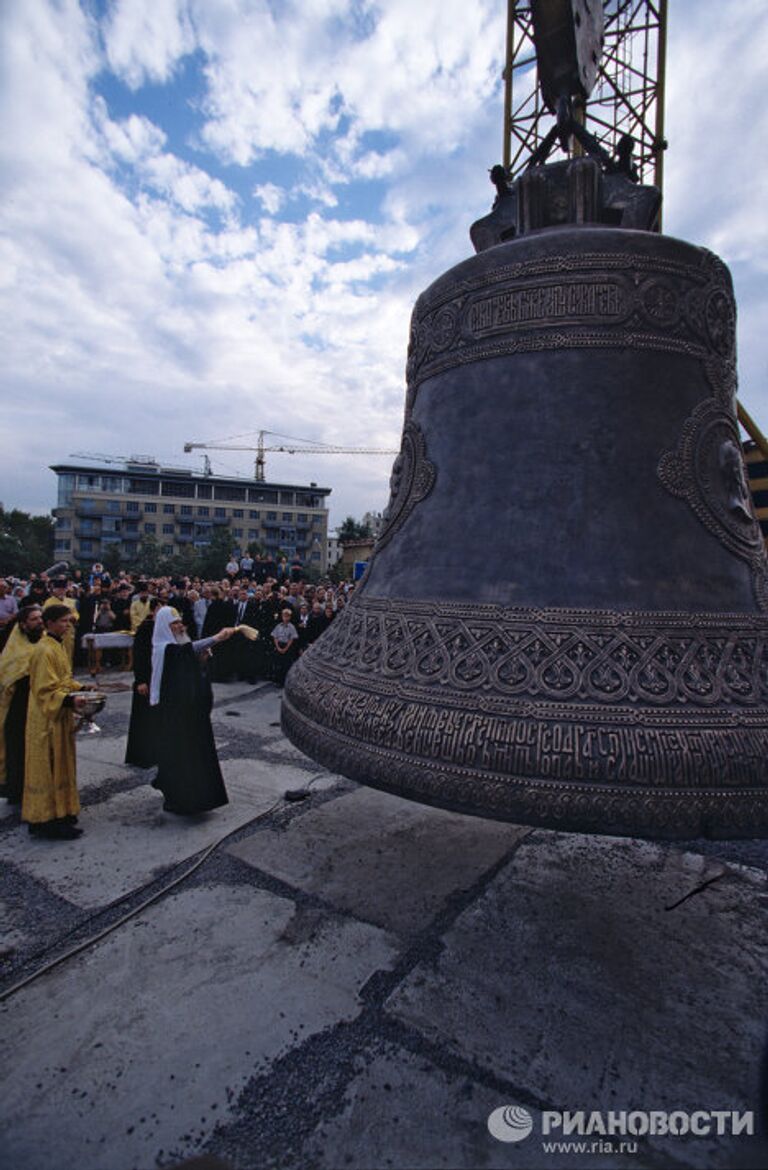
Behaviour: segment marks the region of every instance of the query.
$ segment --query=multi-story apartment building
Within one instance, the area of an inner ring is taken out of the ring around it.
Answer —
[[[143,538],[154,536],[161,555],[174,556],[190,545],[200,550],[210,543],[215,530],[226,528],[231,536],[231,548],[245,550],[251,542],[258,542],[273,556],[282,549],[289,558],[298,555],[305,564],[325,573],[327,565],[328,514],[326,500],[332,489],[318,486],[262,482],[252,479],[207,475],[177,468],[162,467],[155,460],[126,460],[124,465],[107,469],[77,463],[57,464],[50,467],[58,478],[55,548],[57,556],[76,564],[103,560],[110,547],[117,545],[125,561],[136,559]]]

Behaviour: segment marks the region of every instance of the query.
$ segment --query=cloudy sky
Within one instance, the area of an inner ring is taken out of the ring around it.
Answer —
[[[55,478],[47,466],[75,452],[154,455],[165,462],[200,467],[200,457],[183,455],[184,441],[225,439],[262,429],[345,446],[397,447],[402,423],[405,355],[411,302],[442,270],[471,254],[467,226],[489,209],[493,193],[486,170],[501,157],[504,0],[35,0],[0,0],[0,153],[0,270],[3,376],[0,499],[4,505],[45,513],[55,504]],[[741,400],[768,431],[768,116],[762,83],[768,54],[768,12],[764,0],[670,0],[665,230],[716,249],[732,267],[739,303]],[[288,482],[315,480],[332,487],[331,522],[385,506],[391,457],[271,456],[267,477]],[[250,472],[249,455],[211,451],[215,472]]]

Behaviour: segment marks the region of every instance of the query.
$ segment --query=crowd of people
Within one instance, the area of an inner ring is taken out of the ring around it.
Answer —
[[[293,662],[318,638],[348,602],[354,585],[311,584],[302,579],[300,566],[280,564],[275,575],[249,557],[246,564],[231,558],[221,579],[153,577],[122,572],[113,579],[98,562],[88,574],[57,575],[31,574],[27,580],[0,579],[0,794],[19,807],[32,836],[71,841],[79,836],[74,737],[77,715],[85,713],[94,684],[75,679],[74,668],[85,664],[88,635],[117,634],[128,636],[133,652],[133,697],[125,761],[141,768],[158,768],[152,783],[164,796],[164,810],[184,816],[210,810],[228,802],[210,724],[211,683],[240,679],[252,684],[263,678],[281,687]]]

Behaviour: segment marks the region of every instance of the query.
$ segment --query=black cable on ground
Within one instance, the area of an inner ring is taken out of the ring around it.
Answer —
[[[170,892],[198,870],[214,851],[233,835],[267,817],[286,799],[293,800],[297,798],[287,792],[267,809],[250,820],[238,825],[207,847],[192,865],[183,873],[125,914],[96,934],[75,945],[0,993],[0,1003],[7,999],[59,965],[95,944],[126,923]],[[110,904],[112,907],[136,892],[131,891],[123,897]],[[311,777],[306,789],[320,777]]]

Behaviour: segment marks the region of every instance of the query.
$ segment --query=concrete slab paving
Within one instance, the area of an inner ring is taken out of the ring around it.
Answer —
[[[654,1164],[641,1155],[611,1154],[596,1141],[583,1150],[576,1141],[561,1153],[553,1152],[542,1138],[541,1111],[523,1105],[467,1075],[447,1074],[429,1059],[391,1045],[383,1045],[380,1050],[360,1059],[358,1073],[349,1081],[340,1112],[324,1121],[306,1143],[302,1152],[305,1166],[352,1167],[356,1170],[453,1170],[457,1167],[482,1167],[487,1170],[592,1170],[599,1164],[600,1170],[642,1170]],[[488,1118],[495,1109],[510,1106],[526,1111],[534,1125],[530,1136],[516,1143],[498,1141],[489,1131]]]
[[[222,808],[198,817],[180,818],[162,811],[162,796],[148,784],[114,795],[100,804],[85,808],[79,820],[85,831],[81,838],[65,845],[32,838],[22,830],[7,843],[6,857],[55,891],[60,896],[87,910],[103,906],[151,881],[160,872],[192,856],[272,807],[286,789],[297,784],[295,772],[248,759],[222,760],[222,770],[231,803]]]
[[[361,788],[310,811],[282,831],[267,830],[227,848],[232,855],[303,890],[320,896],[331,905],[405,936],[420,931],[433,919],[454,891],[467,888],[504,856],[530,830],[429,808],[374,789]]]
[[[101,734],[95,735],[88,735],[78,734],[75,739],[78,776],[79,781],[81,769],[85,763],[105,765],[109,768],[123,764],[127,739],[127,733],[118,736]]]
[[[9,909],[9,903],[4,899],[0,899],[0,965],[20,947],[26,944],[30,937],[26,932],[14,925],[14,918]]]
[[[116,779],[135,779],[138,784],[142,782],[143,771],[119,762],[112,763],[101,760],[86,758],[81,754],[77,760],[77,784],[80,794],[97,790],[107,782]],[[112,740],[114,756],[121,761],[124,757],[125,743],[125,736],[117,740]]]
[[[14,1070],[4,1089],[0,1142],[6,1166],[31,1170],[144,1170],[163,1160],[190,1156],[208,1131],[226,1116],[229,1104],[252,1073],[265,1071],[273,1060],[315,1032],[359,1014],[358,989],[374,971],[392,964],[397,943],[375,927],[349,921],[325,920],[310,933],[290,930],[297,908],[289,901],[264,891],[213,884],[183,891],[151,908],[79,958],[60,967],[2,1006],[1,1064]]]
[[[768,933],[754,929],[765,913],[766,874],[640,841],[537,832],[446,935],[438,962],[418,965],[390,998],[386,1009],[396,1018],[508,1081],[563,1109],[758,1110],[759,1076],[768,1020]],[[744,1165],[722,1139],[699,1139],[685,1151],[685,1165],[708,1167]],[[673,1159],[682,1156],[680,1140],[658,1138],[653,1146]]]

